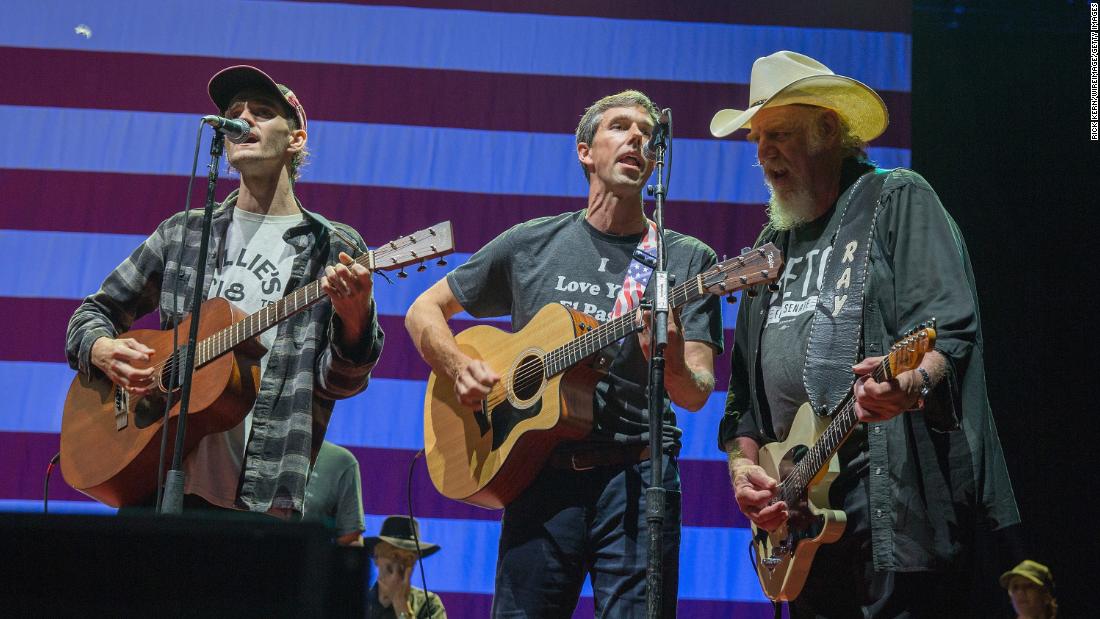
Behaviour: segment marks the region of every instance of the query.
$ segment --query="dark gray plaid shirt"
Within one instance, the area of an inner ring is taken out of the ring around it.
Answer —
[[[374,313],[361,341],[349,349],[338,345],[341,323],[326,299],[278,324],[275,338],[253,410],[254,419],[245,454],[237,500],[239,507],[253,511],[290,510],[301,515],[310,464],[321,444],[336,400],[356,395],[366,388],[371,370],[381,352],[384,336]],[[173,282],[179,276],[176,304],[182,314],[191,312],[203,211],[193,210],[171,216],[106,278],[98,291],[84,299],[69,322],[65,345],[70,366],[86,374],[100,371],[90,363],[90,348],[99,337],[114,337],[130,328],[135,319],[157,309],[162,329],[172,328]],[[286,290],[291,291],[320,277],[326,265],[335,263],[340,250],[355,256],[366,247],[358,233],[344,224],[332,224],[360,247],[352,248],[338,235],[331,235],[318,217],[307,212],[303,222],[287,231],[283,239],[298,250]],[[237,193],[233,192],[215,211],[203,289],[206,299],[232,216]],[[186,226],[182,257],[175,261]]]

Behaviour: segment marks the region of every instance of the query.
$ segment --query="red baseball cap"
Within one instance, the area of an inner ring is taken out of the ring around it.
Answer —
[[[285,101],[295,116],[301,129],[306,129],[306,115],[304,109],[296,95],[288,87],[277,83],[269,76],[258,68],[247,65],[235,65],[221,70],[209,80],[208,91],[219,112],[224,114],[233,98],[244,89],[254,88],[269,94],[275,99]]]

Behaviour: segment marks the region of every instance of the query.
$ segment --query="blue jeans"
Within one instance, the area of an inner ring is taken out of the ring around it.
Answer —
[[[570,618],[577,604],[585,576],[590,576],[595,599],[595,617],[645,617],[648,528],[645,518],[645,489],[649,483],[649,460],[634,464],[575,471],[546,467],[531,486],[506,508],[502,522],[492,614],[496,618]],[[681,513],[679,473],[675,458],[665,458],[663,487],[667,490],[664,535],[664,617],[675,617],[677,598]]]

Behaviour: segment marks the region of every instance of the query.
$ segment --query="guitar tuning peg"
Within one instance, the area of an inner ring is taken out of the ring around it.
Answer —
[[[754,287],[755,288],[749,288],[745,290],[746,295],[750,298],[754,298],[758,295],[759,291]]]
[[[447,266],[447,262],[444,258],[440,258],[436,263],[437,266]]]
[[[416,272],[422,272],[426,270],[427,268],[423,261],[418,266],[416,270],[418,271]]]
[[[774,293],[779,291],[779,285],[773,282],[769,283],[767,287],[770,292]]]
[[[741,249],[740,255],[744,255],[747,254],[752,251],[752,247],[745,247]]]
[[[737,298],[735,294],[730,294],[725,297],[726,302],[732,304],[736,303],[737,302]]]
[[[398,271],[397,276],[400,279],[404,279],[408,277],[408,275],[405,271],[403,267],[402,269]]]

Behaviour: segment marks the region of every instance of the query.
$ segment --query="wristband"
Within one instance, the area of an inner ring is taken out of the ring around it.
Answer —
[[[923,410],[926,402],[926,399],[930,393],[932,388],[930,377],[926,370],[922,367],[919,367],[915,370],[920,374],[922,382],[917,402],[914,409]]]

